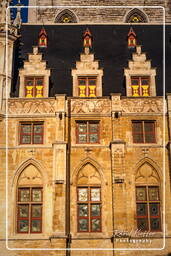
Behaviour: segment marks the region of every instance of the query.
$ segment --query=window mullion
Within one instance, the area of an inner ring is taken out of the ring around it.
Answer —
[[[145,132],[144,121],[142,121],[142,133],[143,139],[143,143],[146,143],[145,138]]]
[[[149,196],[148,186],[146,186],[147,200],[147,212],[148,216],[147,214],[148,226],[148,230],[152,231],[151,230],[150,219],[151,218],[150,213],[150,209]]]

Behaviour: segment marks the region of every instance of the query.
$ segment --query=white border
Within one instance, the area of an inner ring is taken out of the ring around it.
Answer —
[[[136,8],[141,9],[139,8],[163,9],[163,109],[164,107],[163,116],[163,171],[163,247],[159,248],[10,248],[8,245],[8,78],[8,23],[8,9],[15,8],[17,6],[8,6],[6,10],[6,51],[5,49],[6,55],[6,115],[5,113],[6,121],[5,119],[6,127],[6,249],[13,251],[14,250],[18,250],[23,251],[27,250],[40,251],[40,250],[51,251],[57,250],[62,251],[76,251],[80,250],[85,251],[127,251],[150,251],[155,250],[160,251],[165,248],[165,234],[166,230],[165,215],[165,127],[165,119],[166,121],[165,113],[166,109],[165,94],[165,8],[162,6],[22,6],[19,8],[74,8],[78,9],[79,8],[97,8],[101,9],[105,8],[107,9],[122,8],[129,8],[133,9]],[[90,23],[77,23],[77,25],[85,25]],[[111,23],[111,25],[117,25],[117,23]],[[100,24],[97,25],[108,25],[104,23]],[[157,237],[153,239],[161,239]],[[155,25],[161,25],[160,23]],[[93,25],[93,23],[90,24]],[[30,25],[32,24],[27,24]],[[49,25],[51,24],[46,24]]]

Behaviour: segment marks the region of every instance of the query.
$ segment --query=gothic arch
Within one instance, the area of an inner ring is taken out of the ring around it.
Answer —
[[[42,180],[42,184],[44,184],[44,180],[48,181],[47,180],[47,176],[45,171],[43,170],[45,169],[42,165],[41,163],[36,160],[32,158],[31,158],[29,159],[28,159],[20,164],[20,166],[16,169],[13,180],[12,181],[12,187],[17,184],[19,179],[24,171],[25,170],[28,168],[30,167],[28,166],[33,166],[33,170],[35,167],[35,172],[37,168],[37,172],[40,173],[41,178]],[[38,177],[40,178],[39,175]],[[34,174],[36,175],[36,173]],[[34,176],[36,177],[38,176]]]
[[[161,183],[162,179],[162,176],[161,171],[158,165],[151,159],[147,157],[146,157],[142,159],[136,164],[135,171],[135,182],[138,183],[152,183],[157,184]]]
[[[77,23],[78,21],[78,19],[74,12],[68,9],[63,9],[65,10],[60,11],[57,15],[55,19],[55,23]]]
[[[81,163],[77,166],[73,173],[71,181],[71,183],[75,185],[78,184],[78,180],[81,179],[85,181],[85,182],[89,180],[91,177],[88,177],[87,168],[87,167],[92,168],[92,178],[94,177],[94,182],[96,178],[97,183],[99,179],[100,182],[98,183],[103,183],[107,184],[107,182],[104,176],[102,168],[96,161],[89,157],[83,159]],[[93,170],[94,168],[94,172]]]
[[[147,16],[145,12],[137,8],[135,8],[131,10],[126,13],[124,20],[125,23],[148,23],[149,21]]]

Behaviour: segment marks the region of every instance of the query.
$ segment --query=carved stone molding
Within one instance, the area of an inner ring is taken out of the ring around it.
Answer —
[[[161,99],[123,99],[122,102],[121,107],[122,105],[122,111],[125,112],[130,113],[128,112],[135,113],[133,112],[138,113],[162,113],[164,109],[163,106],[163,100]]]
[[[45,101],[44,99],[42,100],[10,100],[8,106],[8,113],[11,114],[20,114],[37,113],[55,113],[55,101],[53,100],[48,99],[48,101]]]
[[[111,111],[111,105],[109,100],[105,99],[101,100],[101,99],[92,100],[94,99],[87,100],[79,99],[81,100],[77,100],[71,101],[71,112],[72,114],[93,113],[107,113]]]

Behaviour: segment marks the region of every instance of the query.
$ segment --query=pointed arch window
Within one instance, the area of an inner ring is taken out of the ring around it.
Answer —
[[[102,230],[102,204],[101,185],[101,181],[99,173],[94,166],[93,166],[89,163],[83,167],[79,173],[78,177],[77,188],[77,231],[80,232],[101,232]]]
[[[146,15],[140,10],[135,8],[136,9],[131,10],[127,15],[126,19],[126,23],[144,23],[148,22],[147,19]]]
[[[144,163],[140,168],[137,175],[136,182],[136,209],[137,229],[141,231],[150,231],[154,232],[161,231],[161,204],[160,189],[160,185],[159,178],[157,173],[152,166],[147,163]]]
[[[17,233],[41,233],[42,231],[42,227],[43,205],[43,191],[42,178],[39,172],[35,166],[31,164],[27,166],[21,174],[19,178],[17,186],[16,201],[16,217],[17,215],[16,224],[16,229]]]
[[[72,11],[68,10],[64,10],[60,12],[57,16],[55,20],[55,23],[67,23],[65,24],[70,23],[77,23],[77,19],[75,15]]]

